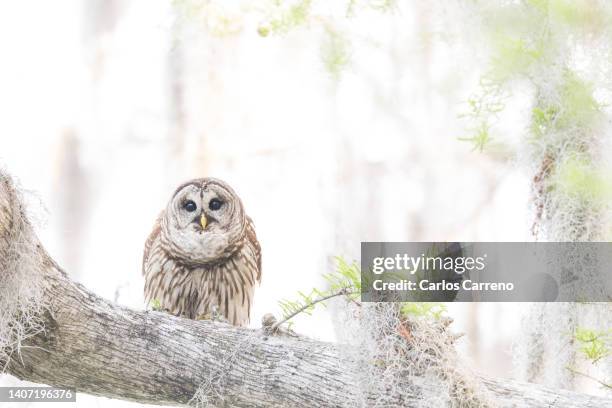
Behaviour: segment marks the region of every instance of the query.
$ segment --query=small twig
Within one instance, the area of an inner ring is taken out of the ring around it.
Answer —
[[[335,297],[342,296],[349,296],[358,292],[344,288],[336,292],[316,299],[312,302],[306,304],[297,310],[287,316],[283,319],[273,324],[270,328],[270,333],[275,333],[281,325],[292,319],[292,318],[310,308],[321,302],[328,300]]]
[[[567,365],[566,369],[575,374],[580,375],[593,381],[594,381],[607,388],[612,389],[612,384],[609,384],[597,378],[590,375],[574,369],[572,367],[568,366]]]

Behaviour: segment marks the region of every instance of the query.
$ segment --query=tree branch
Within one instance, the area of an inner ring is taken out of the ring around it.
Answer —
[[[18,357],[15,352],[6,364],[7,372],[21,379],[55,386],[75,388],[79,392],[152,404],[187,405],[195,395],[213,405],[244,407],[288,407],[292,406],[325,407],[356,406],[360,393],[347,356],[338,345],[303,338],[268,336],[263,331],[232,327],[221,323],[188,320],[157,312],[138,311],[118,306],[97,296],[79,284],[72,282],[39,245],[34,245],[31,253],[22,254],[35,262],[35,271],[44,282],[44,303],[48,305],[42,317],[45,331],[23,340]],[[503,380],[484,379],[485,384],[498,399],[500,407],[563,407],[612,406],[612,400],[561,391],[551,391],[539,386]],[[9,178],[0,173],[0,279],[11,276],[4,256],[12,252],[15,236],[25,234],[38,242],[28,223],[15,222],[23,210]],[[397,406],[413,406],[419,401],[416,395],[412,401],[398,401]]]

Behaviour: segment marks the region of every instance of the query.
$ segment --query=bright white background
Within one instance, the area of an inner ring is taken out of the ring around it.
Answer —
[[[461,114],[478,78],[478,62],[458,25],[449,27],[449,11],[430,9],[426,2],[415,2],[392,13],[365,11],[348,20],[338,22],[336,28],[352,39],[349,64],[336,79],[325,69],[320,56],[326,39],[320,26],[308,24],[283,35],[260,36],[256,31],[262,17],[242,3],[232,2],[209,9],[207,14],[176,17],[169,1],[54,1],[0,2],[0,162],[24,187],[44,245],[72,277],[98,294],[132,308],[143,309],[141,266],[142,247],[152,225],[176,185],[191,177],[212,176],[227,180],[240,194],[255,224],[263,250],[263,282],[256,294],[252,324],[257,327],[264,312],[280,313],[277,301],[325,284],[320,275],[330,270],[335,255],[358,260],[360,241],[529,241],[528,180],[511,158],[525,126],[518,117],[504,118],[509,137],[490,153],[472,152],[472,145],[456,139],[469,133]],[[459,346],[463,355],[481,373],[510,377],[510,344],[518,326],[518,305],[456,304],[449,308],[456,330],[468,333]],[[312,337],[334,341],[333,308],[297,320],[295,329]],[[78,406],[125,406],[133,404],[79,395]],[[219,34],[218,24],[230,20],[230,29]],[[17,383],[13,378],[3,374],[0,385]],[[519,116],[522,109],[507,109]]]

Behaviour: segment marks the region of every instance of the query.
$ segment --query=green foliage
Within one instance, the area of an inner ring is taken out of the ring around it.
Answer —
[[[573,335],[577,345],[578,350],[584,358],[594,366],[612,356],[612,329],[605,331],[595,330],[583,328],[577,328]],[[571,366],[565,367],[571,372],[582,376],[597,383],[602,386],[608,389],[612,389],[612,383],[604,379],[598,378],[587,373],[581,371]],[[605,364],[609,364],[608,360]]]
[[[324,290],[313,288],[308,294],[298,290],[298,300],[290,300],[286,299],[279,301],[279,305],[283,313],[282,319],[289,319],[300,313],[311,315],[317,305],[326,307],[325,301],[332,298],[341,296],[350,301],[357,301],[360,295],[361,287],[361,278],[360,269],[355,262],[350,264],[340,257],[336,257],[336,268],[331,272],[322,276],[328,282],[328,288]]]
[[[292,1],[282,0],[271,0],[263,13],[265,17],[257,30],[260,36],[266,37],[272,34],[285,34],[296,28],[304,26],[323,28],[323,35],[320,47],[320,56],[324,69],[330,74],[333,79],[337,80],[350,64],[353,50],[351,38],[339,30],[338,16],[321,15],[317,14],[317,5],[324,4],[322,1],[316,5],[314,0],[296,0]],[[397,0],[347,0],[344,18],[349,18],[355,16],[358,9],[365,10],[373,10],[383,12],[389,12],[397,9]]]
[[[559,93],[560,97],[559,108],[560,114],[557,120],[557,127],[580,126],[587,126],[595,121],[596,117],[600,110],[600,105],[595,99],[593,95],[593,88],[590,83],[582,79],[573,71],[567,70],[564,74]]]
[[[531,132],[534,137],[538,139],[545,135],[549,131],[553,125],[553,121],[555,118],[559,111],[558,107],[551,106],[545,107],[541,107],[537,106],[532,110],[531,125]]]
[[[536,95],[529,128],[532,141],[551,143],[560,143],[556,135],[582,137],[577,130],[581,128],[591,128],[597,124],[601,114],[601,105],[594,96],[594,86],[579,73],[571,62],[576,56],[576,50],[587,50],[577,45],[578,40],[585,39],[588,47],[595,49],[592,43],[612,19],[612,7],[603,2],[559,0],[528,0],[524,2],[504,2],[481,8],[482,19],[490,47],[490,59],[482,80],[489,85],[480,89],[468,102],[472,126],[475,130],[472,136],[460,139],[473,142],[476,150],[482,151],[486,142],[490,141],[496,116],[504,107],[502,94],[511,92],[510,84],[518,80],[530,83],[536,91]],[[595,54],[579,56],[583,60],[599,57]]]
[[[320,48],[320,57],[325,69],[334,79],[338,79],[340,75],[350,63],[352,50],[351,43],[348,37],[337,30],[329,19],[322,18],[312,15],[312,7],[313,5],[311,0],[300,0],[300,1],[288,3],[283,1],[275,1],[268,12],[268,16],[265,22],[259,25],[258,32],[260,36],[265,37],[271,34],[286,34],[291,30],[309,23],[313,23],[324,26],[324,34]],[[354,13],[355,2],[350,2],[347,6],[347,15]]]
[[[288,300],[283,300],[279,301],[279,305],[283,312],[283,318],[288,318],[289,316],[298,312],[302,312],[306,314],[311,315],[314,308],[316,304],[315,299],[318,297],[322,297],[325,295],[317,289],[315,287],[309,294],[305,294],[298,290],[299,299],[294,301]],[[322,306],[325,306],[324,303],[320,302]]]
[[[259,34],[265,37],[270,33],[277,34],[283,34],[295,28],[303,25],[309,21],[312,2],[311,0],[300,0],[296,2],[288,2],[280,0],[273,1],[268,20],[265,25],[261,25],[258,29]]]
[[[354,17],[358,8],[365,9],[370,9],[382,12],[391,12],[397,10],[397,0],[348,0],[346,6],[346,17]]]
[[[582,79],[574,72],[570,70],[564,70],[562,79],[557,88],[555,97],[541,97],[537,102],[536,106],[532,109],[530,129],[533,140],[539,143],[544,137],[550,136],[549,143],[556,143],[561,141],[555,139],[556,135],[564,135],[566,131],[572,131],[576,130],[583,133],[590,127],[596,125],[601,114],[602,105],[594,98],[593,87],[589,82]]]
[[[531,4],[543,11],[547,11],[548,15],[556,22],[566,25],[575,30],[596,29],[603,27],[610,18],[609,10],[593,3],[591,0],[530,0]]]
[[[280,300],[279,305],[283,313],[282,320],[289,320],[301,312],[311,316],[317,305],[326,307],[326,301],[336,297],[342,297],[348,302],[360,305],[359,299],[363,282],[360,268],[356,262],[348,263],[343,257],[335,257],[336,267],[332,272],[322,275],[328,284],[328,288],[324,290],[314,288],[308,293],[298,291],[298,299],[294,300]],[[401,316],[435,319],[439,319],[446,311],[446,307],[443,303],[433,302],[404,302],[399,303]]]
[[[397,1],[395,0],[369,0],[368,2],[368,6],[373,9],[375,10],[382,11],[386,12],[395,10],[397,7]]]
[[[579,350],[583,355],[587,359],[593,363],[597,363],[599,361],[612,355],[612,330],[604,331],[598,331],[582,328],[577,328],[574,336],[577,341],[579,346]]]
[[[568,196],[575,197],[582,200],[587,200],[594,203],[609,199],[612,195],[612,184],[607,177],[594,167],[591,161],[576,154],[574,154],[560,163],[553,179],[553,185],[561,192]]]
[[[462,116],[477,118],[484,116],[495,115],[503,110],[505,106],[504,103],[505,95],[500,85],[494,81],[484,78],[480,82],[478,92],[467,100],[468,108],[468,112]]]
[[[463,141],[469,142],[473,144],[473,150],[478,150],[476,151],[482,152],[489,143],[491,142],[492,138],[490,133],[489,126],[486,122],[482,122],[479,127],[475,129],[472,135],[467,137],[459,137],[458,140]]]
[[[163,309],[159,300],[157,299],[153,299],[150,304],[153,311],[163,311]]]
[[[489,78],[482,78],[480,82],[478,91],[467,100],[467,111],[460,116],[470,119],[475,124],[469,136],[459,137],[458,140],[473,143],[473,149],[482,152],[489,146],[493,139],[492,132],[492,128],[497,116],[504,108],[507,95],[499,83]]]
[[[323,278],[329,283],[330,291],[335,292],[345,289],[355,292],[361,292],[361,272],[359,267],[356,262],[349,263],[341,257],[335,257],[336,267],[335,271],[327,274],[323,274]]]
[[[178,19],[193,24],[198,27],[207,29],[210,34],[216,37],[224,37],[234,35],[242,31],[243,25],[243,16],[241,12],[234,10],[225,3],[218,1],[194,0],[173,0],[172,3]]]
[[[350,63],[351,57],[351,43],[347,37],[328,27],[326,30],[326,37],[322,44],[320,53],[322,61],[327,72],[331,74],[333,78],[338,79],[340,75]]]
[[[435,320],[440,319],[447,310],[446,305],[442,303],[434,302],[405,302],[401,304],[400,311],[403,316],[408,316],[437,319]]]
[[[172,0],[173,9],[179,11],[179,13],[185,17],[192,19],[195,19],[200,17],[204,11],[207,5],[207,2],[199,0]]]
[[[543,53],[541,49],[531,44],[523,38],[506,35],[494,35],[494,54],[491,61],[491,68],[489,73],[489,77],[498,81],[503,82],[519,74],[524,74],[528,73],[533,64],[537,62],[542,57]]]

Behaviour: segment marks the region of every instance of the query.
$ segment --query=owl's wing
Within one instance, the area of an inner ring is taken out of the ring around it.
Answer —
[[[142,265],[142,272],[143,276],[146,274],[145,267],[150,254],[151,247],[159,235],[161,231],[161,220],[164,214],[164,211],[162,211],[155,222],[154,227],[152,231],[148,237],[145,243]]]
[[[257,263],[257,274],[256,278],[259,283],[261,282],[261,247],[257,239],[255,231],[254,224],[251,218],[247,216],[247,222],[246,235],[248,240],[252,243],[255,250],[256,259]]]

